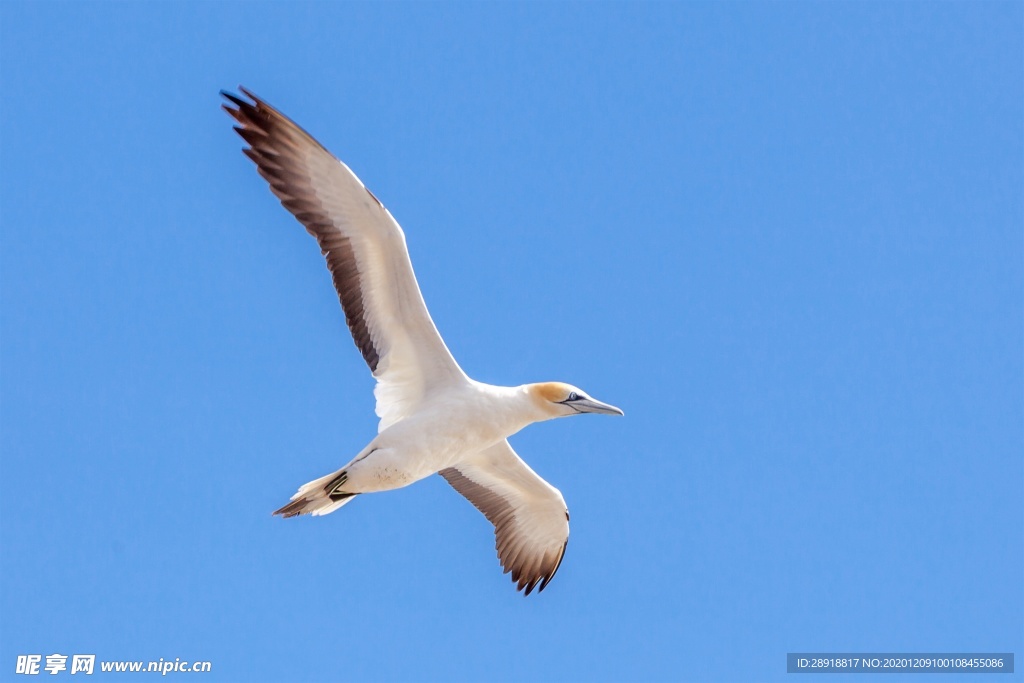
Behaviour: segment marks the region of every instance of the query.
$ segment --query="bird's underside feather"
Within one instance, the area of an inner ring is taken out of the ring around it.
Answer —
[[[466,379],[433,324],[416,281],[402,231],[389,212],[349,169],[296,124],[242,87],[241,91],[250,101],[223,91],[222,95],[232,104],[223,107],[238,123],[234,130],[250,145],[245,154],[254,161],[275,195],[317,241],[325,257],[353,339],[378,382],[375,392],[380,431],[409,415],[432,391]]]
[[[562,494],[527,466],[505,440],[492,447],[465,459],[440,473],[455,489],[469,500],[494,525],[498,557],[506,573],[510,572],[517,587],[528,595],[537,586],[542,591],[554,576],[563,558],[569,535],[569,516]]]

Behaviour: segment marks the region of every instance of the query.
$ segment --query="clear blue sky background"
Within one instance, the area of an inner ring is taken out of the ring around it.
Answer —
[[[451,4],[7,3],[0,5],[2,262],[2,571],[0,679],[12,678],[17,653],[94,653],[100,659],[212,661],[210,680],[783,680],[788,651],[1024,651],[1024,309],[1024,7],[1021,3]],[[626,418],[579,418],[533,426],[512,439],[519,452],[566,496],[574,524],[564,566],[545,593],[522,598],[498,569],[489,523],[437,476],[398,492],[364,497],[328,518],[284,520],[270,517],[301,483],[338,467],[375,435],[371,378],[351,341],[316,245],[274,199],[242,152],[216,92],[243,83],[297,120],[352,167],[402,222],[423,291],[439,328],[467,373],[489,383],[566,380],[624,408]]]

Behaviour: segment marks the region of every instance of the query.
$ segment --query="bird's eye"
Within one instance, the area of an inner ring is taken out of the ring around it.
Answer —
[[[571,401],[575,401],[579,399],[579,397],[576,392],[571,392],[569,395],[568,400]]]

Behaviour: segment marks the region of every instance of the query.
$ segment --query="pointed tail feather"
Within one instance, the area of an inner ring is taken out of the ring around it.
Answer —
[[[287,518],[305,514],[310,514],[314,516],[326,515],[338,509],[353,499],[358,493],[346,493],[339,490],[347,480],[347,473],[342,469],[303,485],[291,499],[291,502],[272,513]]]

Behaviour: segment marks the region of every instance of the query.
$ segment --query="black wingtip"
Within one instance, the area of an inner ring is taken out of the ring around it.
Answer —
[[[225,89],[221,89],[219,92],[221,96],[237,104],[245,104],[250,106],[263,103],[261,99],[250,90],[241,84],[236,87],[240,93],[253,102],[247,102],[241,99],[237,94]]]
[[[221,96],[229,101],[233,104],[240,108],[247,105],[251,106],[251,105],[232,93],[224,90],[220,91]],[[227,105],[221,105],[226,108],[227,108]]]

